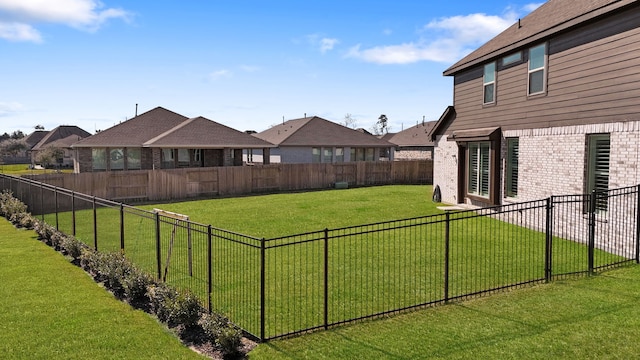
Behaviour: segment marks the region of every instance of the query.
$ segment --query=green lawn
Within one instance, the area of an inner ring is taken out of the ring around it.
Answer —
[[[445,296],[445,240],[444,215],[431,200],[430,186],[381,186],[365,188],[204,200],[144,206],[148,209],[157,208],[188,215],[197,223],[212,223],[216,227],[267,238],[303,233],[292,238],[268,240],[265,252],[265,336],[269,337],[323,325],[325,315],[331,323],[442,300]],[[451,224],[448,282],[448,296],[453,297],[544,279],[545,234],[471,212],[450,215],[466,219]],[[257,240],[215,230],[212,245],[212,302],[215,309],[223,312],[245,329],[256,335],[260,335],[260,244]],[[193,225],[190,230],[164,221],[161,225],[161,271],[173,285],[192,288],[204,301],[207,297],[207,229]],[[153,218],[127,210],[125,214],[125,252],[129,258],[152,273],[157,273],[155,226]],[[581,272],[587,270],[587,249],[584,245],[554,238],[554,253],[562,256],[554,258],[554,274]],[[120,246],[119,208],[100,208],[98,212],[98,249],[115,252]],[[77,237],[93,245],[93,213],[89,209],[76,213]],[[327,295],[324,291],[324,228],[339,228],[359,224],[374,224],[331,232],[332,239],[327,242]],[[69,213],[59,214],[60,230],[71,233],[71,217]],[[596,264],[611,262],[612,255],[596,250]],[[544,208],[537,208],[538,213],[521,217],[543,221]],[[381,224],[389,219],[421,217],[417,219]],[[188,243],[190,238],[192,246],[190,273]],[[46,215],[47,222],[55,221],[54,215]],[[330,301],[325,314],[324,296]]]
[[[33,175],[50,173],[54,173],[57,171],[54,169],[43,169],[39,170],[33,169],[29,169],[30,164],[2,164],[0,167],[0,173],[4,173],[4,174],[17,176],[26,175]],[[69,173],[73,172],[73,169],[62,169],[61,172]]]
[[[5,359],[199,359],[203,358],[187,348],[161,324],[144,312],[136,310],[116,299],[93,281],[84,271],[68,262],[64,257],[36,239],[35,232],[16,229],[8,222],[0,218],[0,309],[0,358]]]
[[[250,360],[274,359],[513,359],[630,359],[639,357],[637,340],[640,335],[640,265],[605,272],[594,277],[558,281],[481,298],[378,320],[360,323],[294,338],[261,344],[250,353]]]

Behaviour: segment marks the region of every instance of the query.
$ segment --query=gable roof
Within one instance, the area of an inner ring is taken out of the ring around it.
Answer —
[[[31,150],[36,151],[48,147],[68,147],[84,138],[91,137],[91,134],[84,130],[76,126],[70,125],[62,125],[48,132],[37,144],[33,146]]]
[[[24,141],[27,145],[30,150],[32,148],[41,141],[49,132],[50,131],[40,130],[36,130],[24,138]]]
[[[449,76],[489,60],[506,54],[564,31],[568,30],[586,22],[593,20],[613,11],[637,2],[637,0],[550,0],[522,19],[444,71],[444,76]]]
[[[341,125],[316,116],[290,120],[253,135],[254,136],[271,143],[280,146],[299,146],[303,147],[316,146],[361,147],[389,147],[393,145],[388,142],[376,137]]]
[[[197,117],[185,121],[163,133],[145,142],[142,147],[187,148],[213,148],[217,149],[224,148],[265,148],[274,147],[274,145],[243,132],[231,128],[202,117]]]
[[[153,109],[82,140],[72,147],[140,147],[148,140],[156,137],[177,126],[189,118],[161,107],[157,107]]]
[[[392,135],[387,139],[389,142],[399,146],[420,146],[424,147],[431,146],[435,146],[429,135],[430,131],[435,125],[437,121],[431,121],[429,122],[423,122]]]

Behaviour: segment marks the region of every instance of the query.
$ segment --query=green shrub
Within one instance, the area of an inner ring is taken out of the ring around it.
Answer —
[[[30,213],[25,213],[19,220],[17,225],[24,228],[29,229],[33,229],[35,224],[36,220]]]
[[[73,236],[67,236],[63,238],[61,246],[63,253],[71,257],[73,262],[75,262],[79,260],[82,254],[82,250],[87,246],[79,240]]]
[[[173,304],[178,295],[178,291],[164,283],[160,283],[148,287],[147,295],[150,300],[151,311],[157,316],[160,321],[165,322],[168,320],[172,311]]]
[[[203,316],[200,322],[208,341],[214,346],[220,350],[225,357],[232,357],[238,355],[240,350],[242,335],[241,331],[229,321],[229,319],[218,313],[213,312]]]
[[[179,291],[163,283],[149,286],[148,293],[152,312],[157,316],[159,320],[166,323],[171,328],[181,325],[185,328],[191,328],[197,326],[204,309],[194,294],[187,290],[183,290]]]
[[[133,266],[127,260],[122,253],[118,252],[119,253],[97,253],[99,254],[97,258],[98,261],[96,271],[99,273],[100,277],[106,288],[112,291],[116,296],[120,297],[124,295],[124,289],[123,282],[125,277],[130,273]]]
[[[123,282],[124,293],[129,303],[133,306],[138,308],[147,309],[149,305],[149,298],[147,289],[151,286],[155,284],[155,280],[151,275],[144,271],[135,267],[132,267],[130,272],[124,277]]]

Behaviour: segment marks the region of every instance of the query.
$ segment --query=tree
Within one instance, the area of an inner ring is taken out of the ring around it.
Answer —
[[[389,130],[388,123],[388,119],[386,115],[385,114],[381,114],[378,119],[378,120],[371,129],[372,133],[375,135],[383,135],[387,134]]]
[[[38,124],[37,126],[36,124],[35,128],[34,126],[35,130],[43,130],[45,129],[43,125]]]
[[[23,139],[18,139],[10,138],[5,140],[0,143],[0,153],[4,156],[16,156],[19,152],[27,149],[27,146]]]
[[[25,137],[25,135],[21,130],[17,130],[13,132],[10,137],[12,138],[10,139],[21,139]]]
[[[341,124],[347,127],[354,129],[356,129],[357,125],[357,121],[355,118],[354,119],[350,113],[346,113],[348,114],[345,114],[343,122]]]
[[[60,163],[64,156],[64,149],[56,147],[47,147],[37,152],[37,154],[35,157],[36,162],[46,168],[57,163]]]

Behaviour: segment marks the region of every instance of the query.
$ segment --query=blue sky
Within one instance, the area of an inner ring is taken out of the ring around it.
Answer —
[[[436,120],[452,101],[452,78],[442,76],[442,72],[459,59],[540,5],[542,0],[431,1],[289,0],[183,0],[129,1],[117,0],[0,0],[0,133],[20,130],[30,134],[38,124],[50,130],[60,125],[77,125],[91,133],[108,128],[134,116],[137,102],[139,113],[161,106],[189,117],[203,116],[236,129],[261,131],[285,120],[315,115],[340,123],[350,113],[358,127],[370,129],[382,113],[388,116],[390,131],[396,132],[423,120]]]

